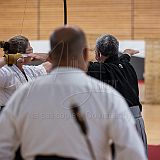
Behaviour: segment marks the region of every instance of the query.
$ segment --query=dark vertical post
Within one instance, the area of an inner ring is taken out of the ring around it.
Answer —
[[[134,37],[135,32],[134,34],[135,31],[135,27],[134,29],[135,25],[134,27],[135,19],[135,4],[134,0],[131,0],[131,39],[134,40],[135,36]]]
[[[67,23],[67,2],[68,1],[64,0],[64,25],[68,24]]]
[[[41,18],[40,7],[40,0],[37,0],[37,39],[40,40],[40,22]]]

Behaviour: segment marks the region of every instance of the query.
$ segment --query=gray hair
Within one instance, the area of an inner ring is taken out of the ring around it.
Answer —
[[[96,50],[102,54],[103,56],[107,56],[118,55],[119,47],[119,43],[117,39],[113,36],[108,34],[104,34],[97,38],[96,43]]]

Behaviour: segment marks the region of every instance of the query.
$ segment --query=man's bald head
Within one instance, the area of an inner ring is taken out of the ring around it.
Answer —
[[[74,58],[78,58],[78,57],[83,55],[83,52],[86,47],[87,47],[87,43],[86,38],[84,33],[81,29],[77,27],[68,26],[64,26],[57,29],[51,34],[50,41],[51,48],[50,55],[51,59],[55,59],[64,60]]]

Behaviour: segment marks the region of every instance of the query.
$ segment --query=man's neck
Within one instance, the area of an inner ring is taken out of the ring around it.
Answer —
[[[104,62],[110,57],[108,56],[101,56],[101,62],[105,63]]]
[[[69,64],[71,63],[67,64],[65,63],[62,63],[58,64],[53,64],[53,68],[51,69],[54,69],[58,67],[62,67],[71,68],[69,67],[73,68],[77,68],[80,69],[84,71],[86,71],[86,67],[82,65],[72,64],[74,63]]]

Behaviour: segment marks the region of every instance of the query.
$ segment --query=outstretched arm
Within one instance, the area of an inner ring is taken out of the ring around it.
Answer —
[[[125,49],[123,52],[123,53],[119,58],[120,61],[125,62],[130,62],[130,60],[131,56],[139,53],[139,51],[138,50],[130,49]]]
[[[31,57],[32,61],[37,60],[39,60],[43,62],[41,65],[43,65],[43,66],[48,74],[49,73],[50,73],[52,69],[52,63],[49,62],[48,58],[48,54],[46,53],[32,53],[28,55]]]
[[[130,49],[125,49],[123,53],[124,54],[128,54],[130,56],[140,53],[139,52],[138,50]]]

